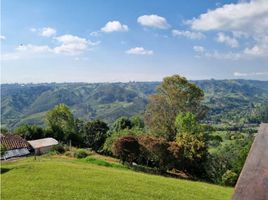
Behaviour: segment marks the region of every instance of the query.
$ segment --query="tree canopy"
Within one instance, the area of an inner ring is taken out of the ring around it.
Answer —
[[[85,129],[85,141],[86,146],[90,147],[94,150],[96,151],[100,150],[104,143],[108,135],[107,134],[107,133],[109,129],[108,125],[104,122],[99,120],[94,120],[87,123],[86,122]]]
[[[178,75],[173,76],[164,78],[163,82],[158,88],[156,94],[152,95],[149,99],[149,103],[146,109],[145,116],[145,122],[149,129],[158,135],[162,136],[169,140],[174,140],[176,133],[175,124],[174,124],[176,116],[180,113],[184,113],[189,112],[193,113],[199,119],[203,118],[207,112],[207,108],[201,103],[204,97],[204,94],[202,90],[194,84],[189,82],[185,78]]]
[[[62,141],[66,141],[70,138],[69,137],[70,134],[75,132],[75,126],[74,119],[73,115],[69,109],[65,104],[60,104],[58,105],[57,105],[51,110],[47,112],[46,117],[46,122],[48,127],[55,138]]]

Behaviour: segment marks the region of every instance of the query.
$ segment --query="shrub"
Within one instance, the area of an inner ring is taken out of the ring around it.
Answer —
[[[61,154],[65,153],[65,149],[63,144],[59,143],[59,144],[52,147],[51,151],[53,151],[59,154]]]
[[[140,146],[136,137],[130,136],[125,136],[116,140],[113,144],[112,150],[114,155],[118,157],[121,161],[131,163],[137,159],[140,152]]]
[[[75,157],[78,158],[84,158],[88,156],[89,155],[87,151],[83,149],[78,149],[74,154]]]
[[[181,150],[180,151],[180,159],[178,156],[179,162],[176,163],[176,168],[180,170],[185,170],[189,172],[193,175],[195,175],[199,176],[205,172],[204,165],[208,155],[208,149],[205,138],[202,134],[198,135],[186,134],[181,134],[177,136],[176,142],[178,146]]]
[[[103,149],[106,154],[110,155],[112,154],[112,150],[113,144],[118,138],[125,136],[136,136],[144,134],[144,131],[142,129],[134,128],[132,129],[125,129],[117,132],[113,132],[106,140],[104,144],[104,145]]]
[[[234,172],[230,170],[228,170],[223,174],[222,178],[222,182],[224,185],[233,186],[235,185],[238,178],[238,175]]]
[[[175,160],[172,154],[169,149],[170,145],[168,141],[166,139],[153,137],[151,136],[140,136],[139,139],[139,143],[141,147],[141,153],[139,159],[141,163],[151,167],[155,167],[159,168],[162,172],[167,170],[173,168],[174,164],[174,160]]]
[[[74,157],[74,152],[70,151],[66,151],[64,155],[70,157]]]

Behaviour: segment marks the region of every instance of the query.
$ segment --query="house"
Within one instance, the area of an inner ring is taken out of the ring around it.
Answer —
[[[52,148],[54,146],[58,144],[58,141],[53,138],[44,138],[42,139],[32,140],[28,141],[28,142],[34,150],[36,155],[43,154],[49,152]]]
[[[5,155],[1,156],[1,159],[8,159],[13,157],[17,157],[29,155],[32,148],[28,142],[24,139],[18,135],[10,134],[2,134],[1,132],[0,137],[1,146],[2,144],[6,149]]]

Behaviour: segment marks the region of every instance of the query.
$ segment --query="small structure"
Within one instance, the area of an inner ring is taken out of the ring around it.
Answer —
[[[2,144],[6,149],[5,155],[1,156],[1,159],[8,159],[13,157],[17,157],[24,156],[28,155],[32,149],[28,142],[24,139],[18,135],[10,134],[2,134],[1,132],[0,137],[1,146]]]
[[[58,141],[53,138],[42,138],[44,139],[31,140],[27,142],[31,145],[35,152],[35,154],[39,155],[42,154],[46,153],[50,151],[52,147],[58,144]]]

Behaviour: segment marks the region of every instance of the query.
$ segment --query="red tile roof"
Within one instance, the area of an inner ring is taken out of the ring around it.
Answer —
[[[18,135],[10,134],[0,134],[0,141],[2,145],[4,145],[7,149],[8,150],[23,148],[31,148],[30,144],[24,139]]]

